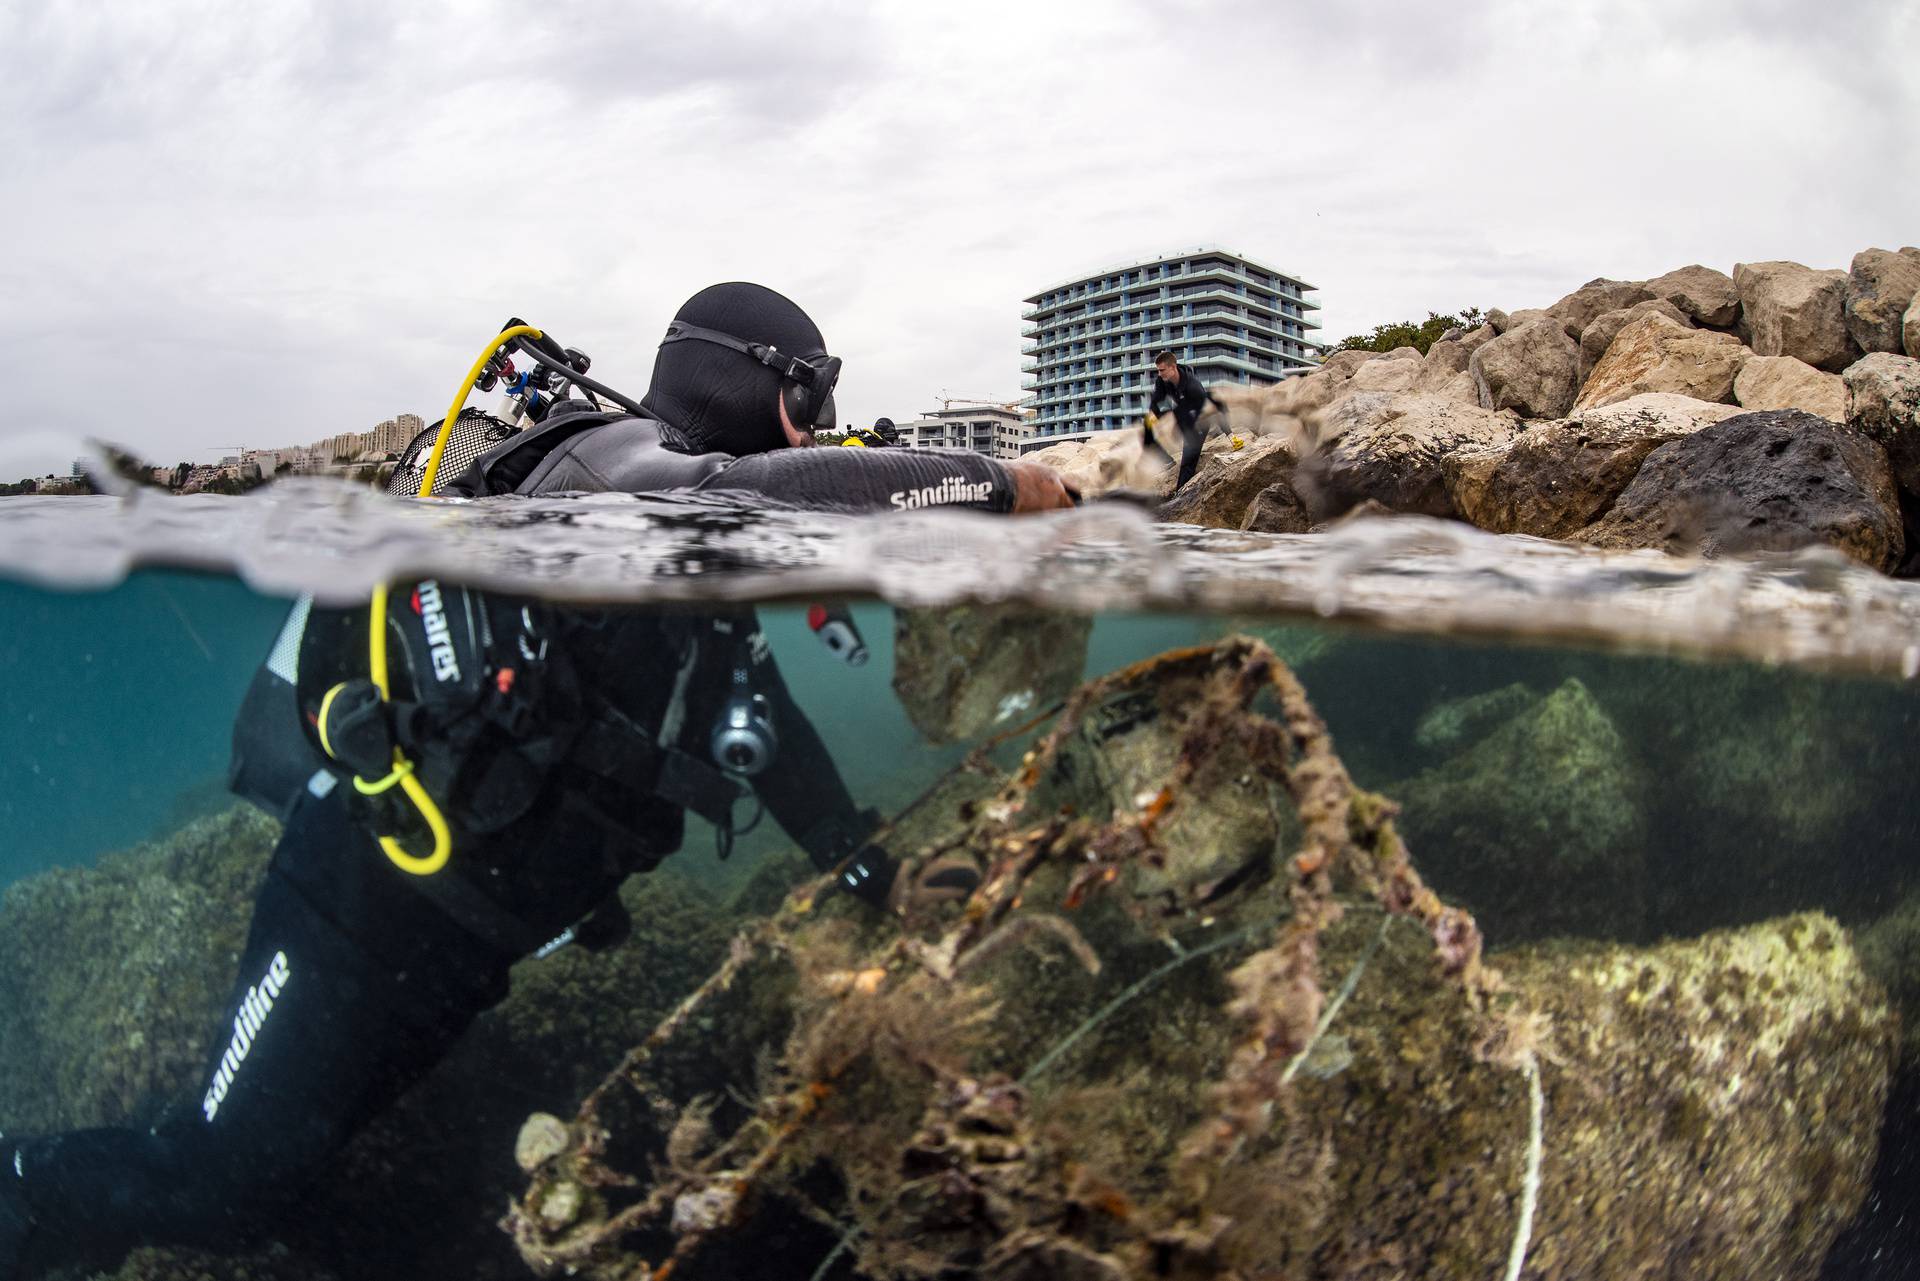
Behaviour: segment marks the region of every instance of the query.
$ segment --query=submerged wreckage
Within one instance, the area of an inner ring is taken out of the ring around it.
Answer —
[[[739,931],[721,964],[565,1118],[539,1113],[523,1126],[516,1154],[528,1180],[501,1224],[538,1274],[638,1281],[736,1274],[749,1242],[755,1276],[933,1278],[1577,1277],[1811,1277],[1868,1188],[1892,1060],[1895,1020],[1837,923],[1813,913],[1648,948],[1557,941],[1485,959],[1476,922],[1426,887],[1395,830],[1393,803],[1355,787],[1297,679],[1260,640],[1239,638],[1166,654],[1080,686],[1058,711],[1001,735],[897,818],[885,841],[906,859],[906,885],[960,859],[982,874],[969,898],[906,894],[899,920],[872,921],[812,883]]]

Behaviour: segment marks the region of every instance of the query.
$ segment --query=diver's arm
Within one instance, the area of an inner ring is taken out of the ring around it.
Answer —
[[[894,871],[891,861],[879,850],[864,843],[877,824],[877,816],[858,809],[822,737],[793,698],[770,655],[754,670],[755,690],[767,697],[780,742],[774,765],[753,779],[754,790],[772,816],[823,872],[842,864],[842,888],[876,904],[884,904]]]
[[[1017,509],[1017,484],[1010,467],[975,453],[948,450],[807,448],[778,450],[742,457],[723,465],[692,487],[700,491],[730,490],[747,492],[795,508],[865,511],[897,511],[949,505],[1006,514]]]

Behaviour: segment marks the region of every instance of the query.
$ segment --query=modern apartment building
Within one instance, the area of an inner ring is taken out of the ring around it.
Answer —
[[[1320,308],[1306,297],[1314,285],[1219,247],[1205,248],[1115,267],[1046,288],[1024,300],[1024,383],[1036,413],[1031,448],[1138,424],[1144,414],[1154,352],[1169,348],[1205,382],[1269,383],[1317,365],[1323,348],[1311,335],[1320,328],[1310,315]]]
[[[968,449],[996,458],[1011,459],[1019,457],[1022,444],[1033,439],[1033,424],[1030,416],[1016,406],[984,403],[956,402],[928,412],[919,418],[898,425],[900,446]]]

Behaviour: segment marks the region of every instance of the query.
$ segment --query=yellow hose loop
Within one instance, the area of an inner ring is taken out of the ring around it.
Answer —
[[[510,328],[497,335],[476,360],[467,376],[458,389],[451,406],[442,423],[429,457],[419,491],[418,497],[430,497],[446,442],[472,388],[498,350],[516,337],[527,336],[537,340],[544,336],[541,330],[532,326],[522,325]]]
[[[398,760],[386,776],[378,780],[368,780],[355,775],[353,782],[356,789],[364,795],[372,796],[381,794],[389,790],[406,776],[411,773],[414,767],[410,761]]]
[[[344,682],[336,684],[329,689],[324,696],[318,712],[317,732],[322,747],[329,757],[337,759],[330,744],[327,730],[329,709],[334,698],[344,686]]]
[[[397,746],[393,753],[394,768],[386,778],[372,786],[384,792],[396,780],[428,826],[434,841],[433,851],[425,857],[410,855],[391,837],[379,836],[379,844],[390,861],[403,872],[416,875],[431,875],[442,869],[450,856],[451,834],[443,815],[425,788],[414,775],[412,765]],[[374,588],[370,603],[369,655],[370,676],[384,702],[390,699],[385,623],[389,599],[389,587],[383,583]]]
[[[431,875],[441,870],[448,861],[451,848],[451,835],[444,817],[425,789],[409,769],[400,776],[400,785],[427,823],[434,840],[433,851],[426,858],[409,855],[394,838],[386,836],[379,837],[380,846],[390,861],[403,872],[421,876]]]

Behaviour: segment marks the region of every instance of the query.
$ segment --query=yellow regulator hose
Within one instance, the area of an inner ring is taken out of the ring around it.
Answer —
[[[425,498],[431,495],[445,445],[468,396],[489,362],[502,347],[515,338],[526,336],[538,340],[544,336],[542,331],[532,326],[523,325],[510,328],[498,334],[476,360],[460,386],[449,410],[444,418],[429,457],[418,495]]]
[[[393,750],[393,770],[386,778],[373,782],[355,778],[355,787],[367,795],[386,791],[397,782],[429,828],[433,839],[433,852],[423,857],[409,854],[392,836],[379,836],[379,845],[391,862],[403,872],[421,876],[431,875],[441,870],[450,858],[451,834],[443,814],[415,775],[413,766],[397,745]],[[370,625],[370,675],[384,703],[390,698],[385,628],[389,589],[384,583],[376,587],[372,595]]]

